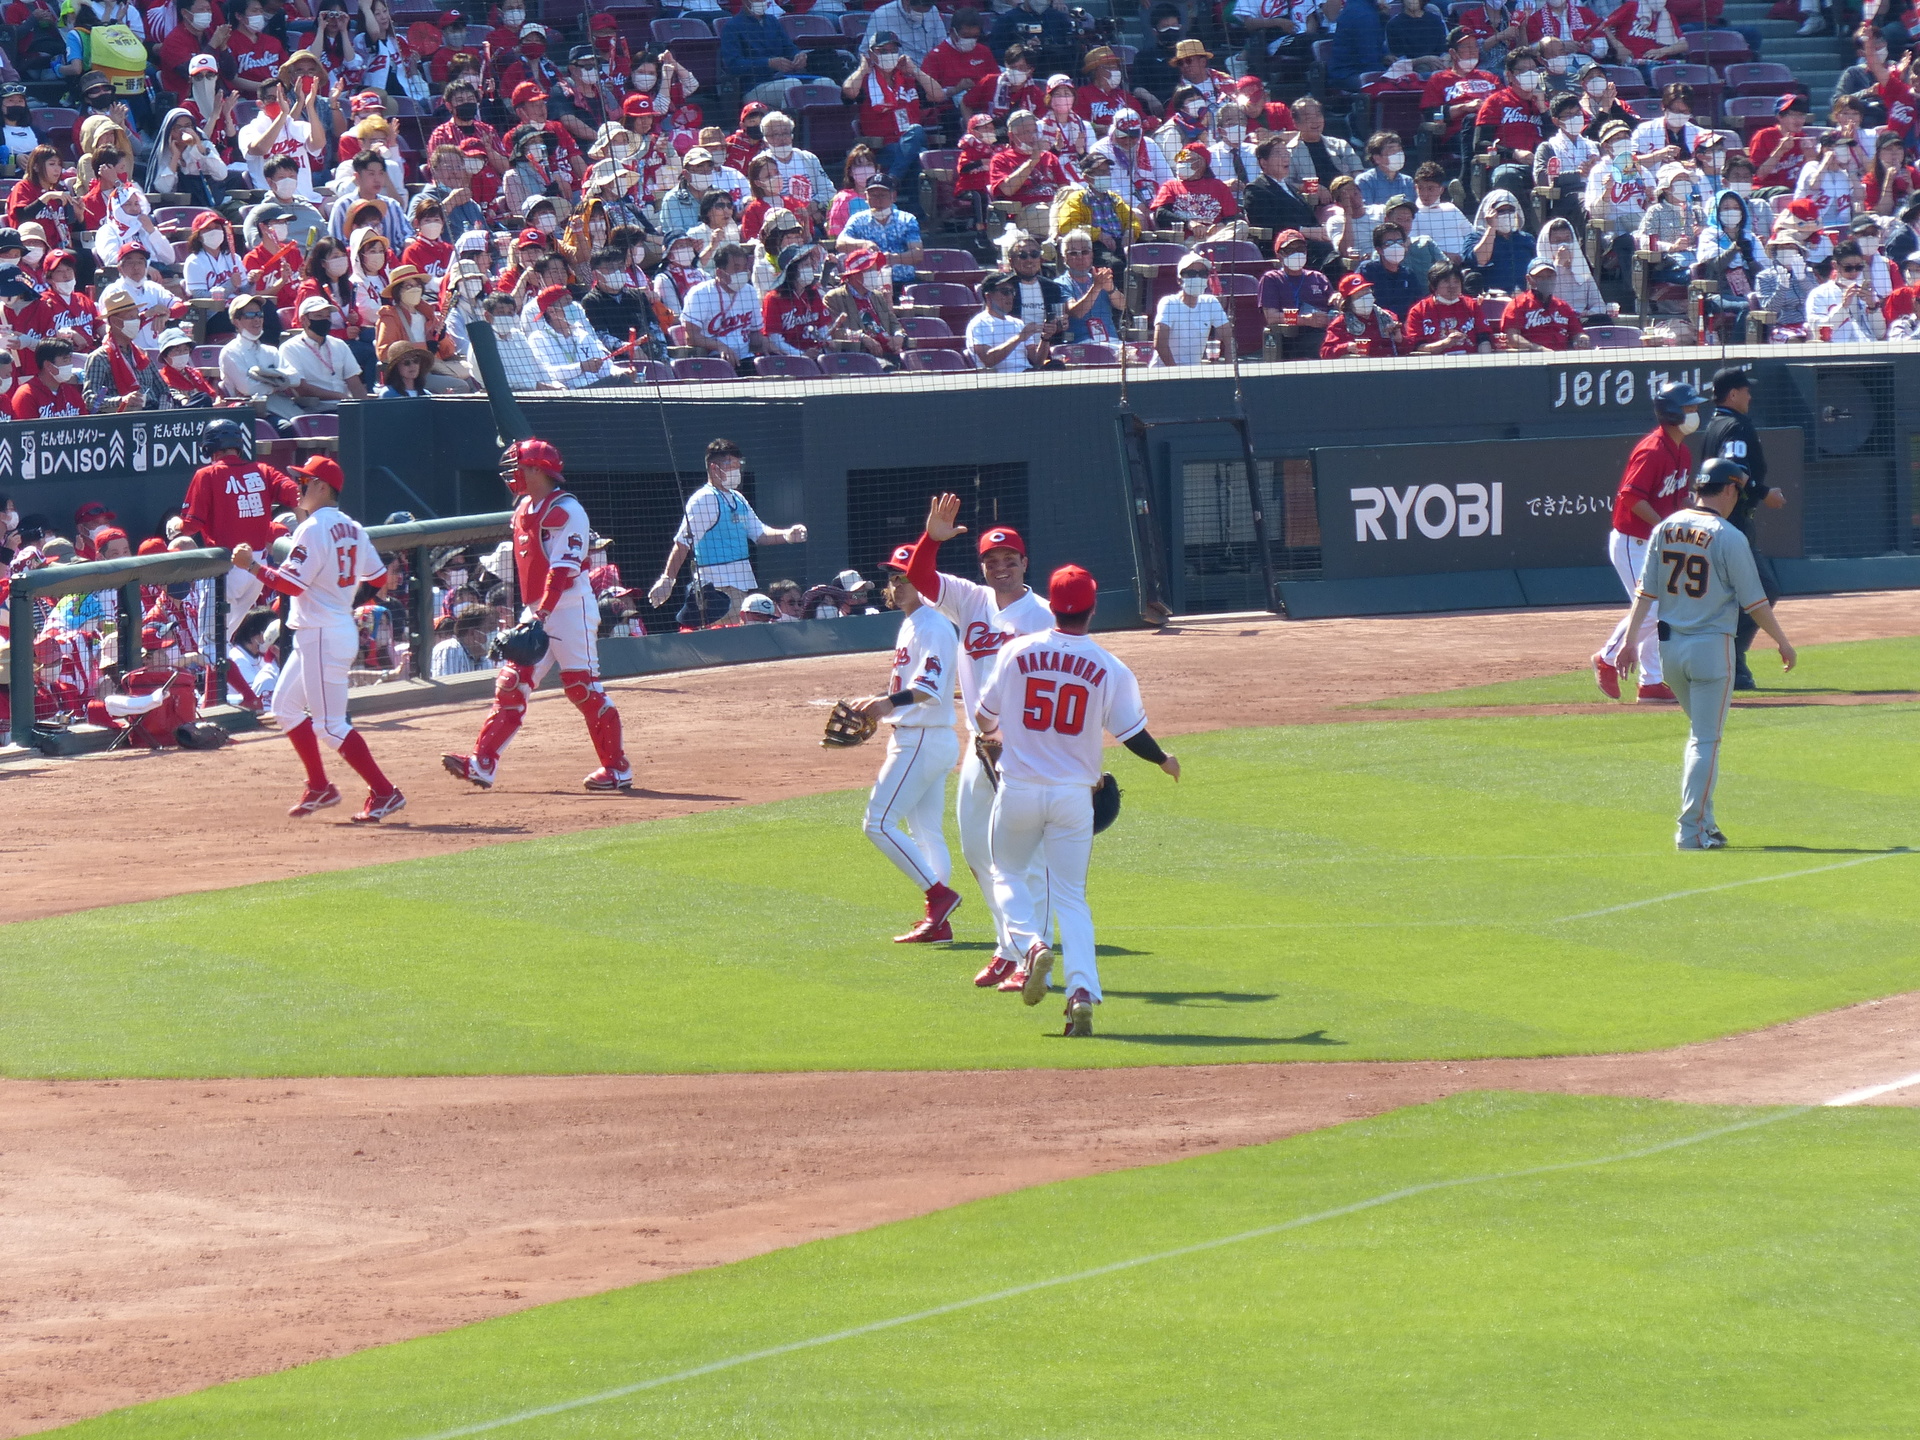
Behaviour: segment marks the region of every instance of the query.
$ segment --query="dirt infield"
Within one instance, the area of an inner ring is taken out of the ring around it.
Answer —
[[[872,692],[886,675],[882,656],[855,656],[781,662],[611,683],[642,789],[631,796],[589,796],[579,782],[594,763],[577,715],[557,692],[539,695],[492,792],[480,793],[449,778],[438,765],[440,753],[469,748],[484,708],[455,705],[380,716],[363,726],[376,757],[410,798],[402,816],[374,828],[350,825],[344,808],[298,822],[284,814],[300,787],[298,764],[281,738],[265,731],[217,753],[117,753],[70,761],[18,762],[0,768],[1,919],[14,920],[195,891],[868,784],[872,770],[864,759],[820,750],[821,699]],[[1345,711],[1354,702],[1546,674],[1584,665],[1612,623],[1608,612],[1591,609],[1353,620],[1228,622],[1102,637],[1140,676],[1157,734],[1260,724],[1419,718],[1419,712]],[[1797,644],[1920,634],[1920,598],[1908,591],[1785,601],[1782,620]],[[101,819],[111,796],[111,845]]]
[[[994,1097],[1033,1082],[1017,1074],[847,1074],[206,1082],[0,1083],[0,1230],[10,1238],[0,1309],[0,1435],[25,1434],[111,1408],[873,1225],[1027,1185],[1269,1140],[1470,1088],[1518,1088],[1724,1102],[1814,1102],[1920,1070],[1920,994],[1718,1042],[1647,1055],[1459,1063],[1252,1065],[1047,1073],[1045,1124]],[[578,791],[590,754],[570,706],[543,695],[491,795],[460,788],[438,770],[439,752],[464,746],[479,718],[475,706],[385,716],[366,726],[376,753],[414,798],[403,820],[374,829],[285,818],[296,763],[270,733],[214,755],[118,755],[0,768],[8,920],[863,784],[871,767],[818,749],[819,699],[873,689],[885,660],[876,656],[791,662],[614,684],[646,791],[624,801]],[[1232,622],[1110,638],[1141,675],[1159,733],[1253,724],[1415,718],[1425,712],[1342,710],[1354,702],[1555,672],[1585,663],[1612,615],[1580,610],[1308,623]],[[1781,614],[1796,643],[1920,634],[1920,596],[1883,594],[1788,601]],[[1919,1088],[1884,1103],[1920,1102]]]

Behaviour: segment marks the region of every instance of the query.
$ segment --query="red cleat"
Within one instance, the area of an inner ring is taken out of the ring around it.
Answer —
[[[491,789],[495,779],[493,767],[485,765],[476,757],[459,754],[447,754],[442,756],[443,767],[456,778],[467,781],[483,789]]]
[[[960,906],[962,899],[958,892],[943,883],[937,883],[926,892],[927,898],[925,917],[927,921],[942,926]]]
[[[1643,684],[1638,687],[1637,700],[1641,703],[1677,703],[1677,698],[1672,690],[1664,683]]]
[[[998,986],[1017,970],[1016,962],[1003,956],[995,955],[987,966],[980,971],[974,979],[974,985],[979,988],[986,988]]]
[[[302,817],[313,814],[322,809],[339,805],[343,799],[336,786],[329,784],[320,789],[308,789],[304,791],[301,800],[288,810],[289,817]]]
[[[1016,968],[1003,980],[996,986],[997,990],[1003,993],[1019,993],[1024,991],[1028,971],[1024,968]]]
[[[950,925],[943,920],[937,923],[924,918],[904,934],[894,937],[894,943],[931,943],[950,942],[953,936]]]
[[[369,794],[362,811],[349,818],[355,823],[372,823],[377,822],[405,808],[407,802],[405,796],[397,789],[383,796]]]
[[[1621,697],[1618,668],[1606,661],[1601,655],[1597,654],[1591,658],[1596,682],[1602,693],[1611,699],[1617,700]]]

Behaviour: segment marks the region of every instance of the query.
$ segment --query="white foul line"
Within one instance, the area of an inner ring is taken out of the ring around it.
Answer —
[[[1886,1083],[1862,1088],[1847,1092],[1823,1102],[1827,1107],[1839,1107],[1855,1105],[1896,1091],[1920,1085],[1920,1071],[1905,1077]]]
[[[1810,1107],[1802,1106],[1774,1110],[1760,1116],[1630,1152],[1473,1177],[1462,1177],[1423,1183],[1276,1224],[1024,1284],[847,1329],[725,1358],[692,1368],[424,1436],[416,1440],[454,1440],[592,1406],[757,1362],[853,1339],[1046,1290],[1267,1237],[1440,1190],[1488,1184],[1641,1159],[1807,1113]]]
[[[1894,850],[1801,870],[1748,878],[1620,904],[1587,912],[1562,917],[1547,923],[1562,923],[1600,917],[1701,895],[1747,886],[1802,877],[1866,864],[1916,852],[1905,850]]]

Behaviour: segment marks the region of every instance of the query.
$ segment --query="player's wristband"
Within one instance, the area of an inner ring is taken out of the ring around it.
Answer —
[[[907,689],[889,694],[886,698],[889,704],[897,708],[916,703],[922,698],[920,693],[911,689]]]
[[[1156,765],[1163,764],[1167,757],[1164,751],[1148,732],[1143,729],[1124,742],[1125,747],[1139,758]]]

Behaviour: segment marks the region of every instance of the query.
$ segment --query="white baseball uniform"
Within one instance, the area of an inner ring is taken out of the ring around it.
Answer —
[[[1018,637],[1050,630],[1054,621],[1045,601],[1029,588],[1006,607],[999,606],[994,590],[984,584],[940,572],[938,593],[926,597],[958,627],[962,654],[960,686],[969,737],[975,732],[975,715],[981,684],[1003,646]],[[1014,946],[993,885],[990,829],[995,790],[970,742],[963,757],[955,807],[963,856],[977,882],[994,921],[997,954],[1019,963],[1025,949]],[[1044,858],[1036,854],[1029,882],[1037,894],[1045,896]],[[1037,917],[1042,933],[1051,933],[1050,917],[1044,912]]]
[[[359,584],[383,579],[387,567],[363,526],[335,507],[315,511],[294,532],[287,562],[273,571],[276,588],[292,594],[290,622],[294,632],[292,651],[273,692],[272,710],[284,733],[310,716],[322,741],[337,751],[352,730],[347,712],[348,676],[360,643],[352,606]]]
[[[1085,988],[1096,1003],[1101,999],[1093,925],[1085,891],[1093,834],[1092,792],[1101,775],[1104,729],[1123,742],[1146,728],[1147,719],[1135,676],[1089,637],[1050,630],[1006,644],[981,688],[978,710],[983,722],[998,725],[1004,745],[991,821],[994,887],[1019,956],[1047,939],[1027,872],[1036,853],[1043,856],[1053,912],[1059,926],[1067,994]]]
[[[953,690],[958,659],[958,634],[952,622],[931,605],[923,605],[901,620],[888,693],[916,692],[923,697],[881,716],[890,729],[887,752],[867,808],[862,828],[874,845],[923,891],[950,879],[951,861],[943,830],[944,783],[958,756],[958,742],[954,727]]]

